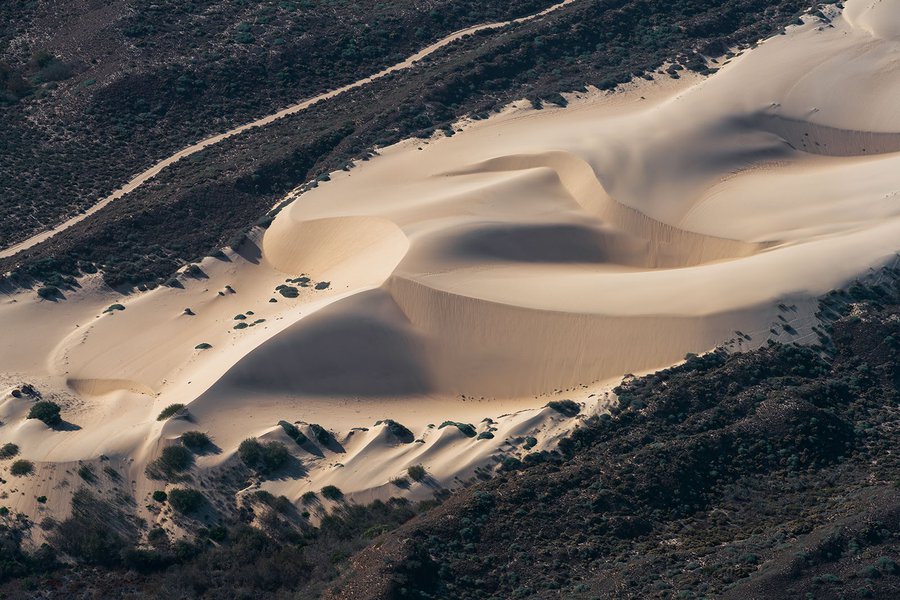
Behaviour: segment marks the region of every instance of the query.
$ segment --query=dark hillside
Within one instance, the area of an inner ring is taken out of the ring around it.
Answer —
[[[373,73],[453,31],[469,25],[530,14],[552,4],[553,0],[509,0],[501,1],[445,0],[381,2],[375,0],[337,1],[309,0],[262,1],[230,0],[119,0],[113,3],[95,0],[6,0],[0,4],[0,245],[5,246],[56,224],[86,208],[153,163],[194,142]]]

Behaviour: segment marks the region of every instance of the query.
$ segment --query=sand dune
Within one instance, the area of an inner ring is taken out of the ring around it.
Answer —
[[[96,459],[101,454],[128,461],[139,501],[159,484],[143,477],[143,467],[187,429],[207,430],[221,452],[198,458],[198,470],[231,465],[239,442],[252,435],[289,444],[296,463],[281,477],[253,484],[296,501],[305,492],[333,483],[359,501],[401,494],[424,498],[440,486],[450,487],[507,457],[527,452],[522,439],[533,435],[546,448],[578,422],[543,407],[550,399],[575,398],[587,413],[603,409],[610,383],[625,374],[661,368],[734,339],[737,349],[778,341],[815,341],[814,297],[895,259],[900,248],[900,130],[897,3],[850,0],[843,15],[829,6],[827,22],[812,18],[728,61],[714,76],[636,82],[615,93],[572,94],[568,108],[534,111],[523,101],[486,121],[464,122],[457,136],[403,142],[310,191],[296,191],[269,229],[255,238],[261,254],[250,259],[229,251],[224,259],[203,260],[204,278],[182,277],[184,289],[164,288],[122,299],[88,279],[83,290],[55,306],[21,294],[0,306],[9,335],[0,343],[2,436],[19,442],[24,456],[42,463]],[[55,432],[24,418],[29,401],[10,395],[21,381],[31,381],[64,405],[64,416],[81,429]],[[314,438],[313,422],[335,432],[334,447],[296,445],[278,422],[293,423]],[[400,489],[391,480],[419,462],[428,468],[429,481]],[[191,420],[155,421],[160,409],[175,402],[187,404]],[[408,426],[416,441],[399,441],[382,420],[388,418]],[[28,494],[12,500],[20,511],[38,510]],[[471,424],[480,436],[471,437],[445,420]],[[121,302],[125,310],[103,313],[112,302]]]

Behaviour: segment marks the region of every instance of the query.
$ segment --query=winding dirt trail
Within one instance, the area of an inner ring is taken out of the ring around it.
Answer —
[[[327,100],[343,93],[366,85],[391,73],[410,68],[422,59],[447,45],[464,37],[483,30],[500,28],[505,26],[527,22],[546,15],[576,1],[565,0],[538,13],[506,21],[476,25],[455,32],[428,46],[404,60],[377,73],[344,86],[297,103],[265,117],[239,126],[226,132],[202,140],[177,152],[135,176],[124,185],[94,205],[83,213],[69,219],[54,228],[40,233],[0,251],[0,258],[7,258],[47,240],[64,230],[91,216],[112,202],[133,191],[168,167],[181,159],[250,129],[267,125],[286,116],[300,112],[321,101]]]

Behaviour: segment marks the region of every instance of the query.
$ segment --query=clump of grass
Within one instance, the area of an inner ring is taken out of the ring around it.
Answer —
[[[412,480],[417,482],[421,482],[425,478],[427,473],[425,468],[420,464],[410,466],[407,470],[407,473]]]
[[[0,449],[0,460],[7,460],[12,458],[18,455],[19,451],[19,446],[13,443],[5,443]]]
[[[34,472],[34,464],[30,461],[21,459],[12,463],[10,470],[10,473],[14,476],[27,476]]]
[[[174,403],[164,408],[159,414],[156,421],[163,421],[172,417],[179,413],[184,409],[185,409],[185,405],[180,403]]]

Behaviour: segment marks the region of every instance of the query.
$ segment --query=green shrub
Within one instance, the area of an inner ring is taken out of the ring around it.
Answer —
[[[277,442],[270,442],[263,444],[259,442],[254,438],[249,438],[241,443],[238,449],[238,453],[241,459],[247,466],[255,469],[262,473],[269,473],[283,466],[288,461],[290,454],[284,444]]]
[[[408,466],[407,473],[411,479],[417,482],[421,482],[425,477],[427,473],[425,468],[421,464]]]
[[[161,411],[157,417],[157,421],[162,421],[167,419],[175,415],[184,409],[186,405],[179,403],[175,403],[168,406]]]
[[[103,313],[111,313],[115,311],[124,311],[125,307],[121,304],[113,304],[104,310]]]
[[[14,476],[26,476],[32,473],[34,469],[34,465],[31,461],[20,459],[13,462],[10,469],[10,473]]]
[[[343,499],[344,495],[340,489],[333,485],[327,485],[320,490],[321,495],[325,498],[329,500],[336,501]]]
[[[156,502],[161,503],[166,501],[168,497],[167,493],[161,490],[157,490],[152,493],[152,499]]]
[[[197,511],[205,504],[206,500],[202,493],[197,490],[188,488],[177,488],[171,490],[168,494],[168,502],[173,509],[182,514],[188,514]]]
[[[0,459],[4,460],[12,458],[19,454],[19,448],[16,444],[12,443],[5,443],[0,449]]]
[[[195,349],[200,350],[204,350],[213,348],[212,347],[212,345],[204,342],[199,344],[195,346]]]
[[[56,403],[49,401],[40,401],[33,405],[28,415],[27,419],[36,419],[40,420],[49,426],[53,427],[61,423],[60,408]]]
[[[62,292],[55,286],[43,286],[37,289],[37,293],[40,298],[50,301],[54,301],[63,297]]]
[[[152,479],[170,479],[175,478],[177,474],[189,469],[193,462],[193,456],[190,450],[180,445],[165,447],[159,457],[148,465],[145,472],[148,477]]]
[[[468,437],[475,437],[477,433],[474,427],[470,424],[458,422],[450,421],[444,421],[439,427],[439,429],[449,426],[453,426],[457,427],[460,431]]]
[[[181,441],[183,445],[195,451],[202,451],[210,447],[212,443],[208,435],[205,433],[198,431],[189,431],[181,434]]]
[[[46,503],[48,499],[47,496],[41,495],[43,496],[38,496],[36,499],[37,502],[41,504],[45,504]]]

